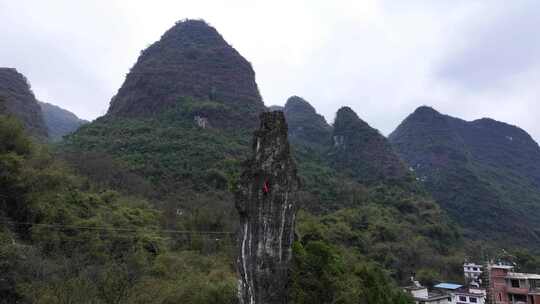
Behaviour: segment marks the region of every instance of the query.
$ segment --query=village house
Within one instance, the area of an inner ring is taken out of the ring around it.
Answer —
[[[422,286],[416,281],[415,285],[403,288],[412,296],[416,304],[485,304],[486,296],[486,291],[475,288],[470,289],[462,285],[450,283],[442,283],[435,285],[430,292],[427,287]]]
[[[540,304],[540,274],[533,274],[513,272],[514,266],[493,264],[488,266],[489,275],[488,290],[490,303],[497,304]]]
[[[483,266],[473,263],[464,263],[463,267],[464,271],[464,275],[467,282],[475,281],[479,281],[482,271]]]
[[[455,304],[468,304],[472,303],[477,304],[485,304],[486,294],[485,290],[477,288],[476,286],[470,287],[452,283],[441,283],[434,286],[434,290],[438,290],[451,296],[451,300],[450,303]]]
[[[404,291],[410,294],[413,298],[415,304],[451,304],[451,296],[445,293],[438,291],[429,291],[427,287],[422,286],[418,281],[414,281],[412,286],[404,287]]]
[[[460,284],[450,283],[440,283],[436,285],[430,290],[426,287],[422,286],[419,282],[412,279],[413,285],[403,289],[412,296],[416,304],[486,304],[486,290],[479,287],[479,283],[482,272],[482,267],[479,265],[471,263],[464,263],[464,272],[465,280],[469,285],[465,286]]]

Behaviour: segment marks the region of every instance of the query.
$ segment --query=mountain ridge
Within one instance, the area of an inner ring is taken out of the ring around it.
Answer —
[[[540,188],[538,183],[540,174],[540,147],[527,132],[515,126],[487,118],[468,121],[442,114],[429,107],[420,107],[403,121],[389,137],[399,154],[415,171],[417,175],[451,216],[463,226],[474,236],[475,232],[480,232],[481,238],[496,239],[506,238],[527,247],[535,247],[533,241],[540,241],[539,219],[535,214],[540,214]]]

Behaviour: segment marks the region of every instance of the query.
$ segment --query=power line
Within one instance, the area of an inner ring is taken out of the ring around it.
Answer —
[[[119,227],[92,226],[78,226],[74,225],[52,224],[33,223],[27,222],[5,221],[0,221],[0,223],[6,224],[26,226],[33,226],[49,228],[63,229],[86,230],[112,231],[127,232],[156,232],[176,234],[188,234],[211,235],[234,235],[234,232],[226,231],[207,231],[185,230],[159,229],[142,229]]]

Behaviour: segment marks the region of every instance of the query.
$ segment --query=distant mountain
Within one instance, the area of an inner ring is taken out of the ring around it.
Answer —
[[[28,133],[38,138],[43,139],[47,137],[47,128],[44,121],[41,109],[35,97],[25,76],[20,73],[15,69],[11,68],[0,68],[0,114],[7,114],[12,115],[19,119],[23,124]]]
[[[331,142],[331,137],[332,127],[328,124],[323,116],[317,113],[314,107],[299,96],[292,96],[287,101],[283,110],[289,127],[289,135],[291,142],[318,146],[327,145]]]
[[[78,129],[81,126],[89,122],[79,118],[76,115],[69,111],[52,104],[43,102],[39,102],[43,114],[44,120],[48,130],[49,138],[54,141],[58,141],[62,139],[62,137],[71,133]]]
[[[222,128],[254,128],[257,124],[258,114],[265,110],[255,79],[255,74],[250,63],[239,54],[233,47],[229,45],[217,31],[202,20],[186,20],[177,23],[163,35],[161,39],[143,51],[116,95],[112,99],[107,116],[120,117],[146,117],[160,113],[174,107],[179,107],[193,121],[204,120],[206,126]]]
[[[398,180],[406,177],[408,173],[404,164],[394,151],[388,140],[375,129],[369,126],[365,121],[361,120],[351,108],[347,107],[342,107],[337,113],[333,127],[332,138],[332,147],[329,155],[330,161],[333,167],[340,171],[346,172],[360,182],[365,183],[388,180]]]
[[[389,138],[398,152],[407,162],[418,177],[453,218],[469,231],[470,237],[503,240],[508,243],[519,244],[530,247],[539,246],[540,236],[540,148],[530,135],[518,127],[486,118],[473,121],[466,121],[442,114],[429,107],[420,107],[402,122]]]
[[[284,107],[283,106],[275,105],[271,105],[273,106],[269,106],[268,109],[270,111],[283,111],[284,109]]]

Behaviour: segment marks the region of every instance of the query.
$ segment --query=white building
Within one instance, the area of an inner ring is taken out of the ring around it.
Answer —
[[[463,286],[458,284],[448,283],[441,283],[434,286],[434,288],[441,291],[446,293],[451,296],[450,304],[485,304],[486,297],[486,293],[484,289],[473,287],[472,288]]]
[[[419,284],[419,282],[415,281],[413,286],[405,287],[404,291],[408,293],[413,297],[415,304],[451,304],[451,296],[445,293],[437,291],[433,292],[429,292],[427,288]]]
[[[482,265],[480,265],[473,263],[464,263],[463,268],[466,281],[477,281],[479,280],[482,273]]]
[[[451,283],[446,283],[444,282],[433,286],[433,290],[428,290],[428,288],[424,287],[412,277],[413,285],[403,289],[412,296],[416,304],[485,304],[487,294],[485,289],[480,288],[482,270],[482,266],[474,263],[464,263],[463,268],[467,286]]]
[[[467,292],[455,291],[457,292],[452,292],[452,304],[485,304],[486,296],[487,295],[483,294]]]

